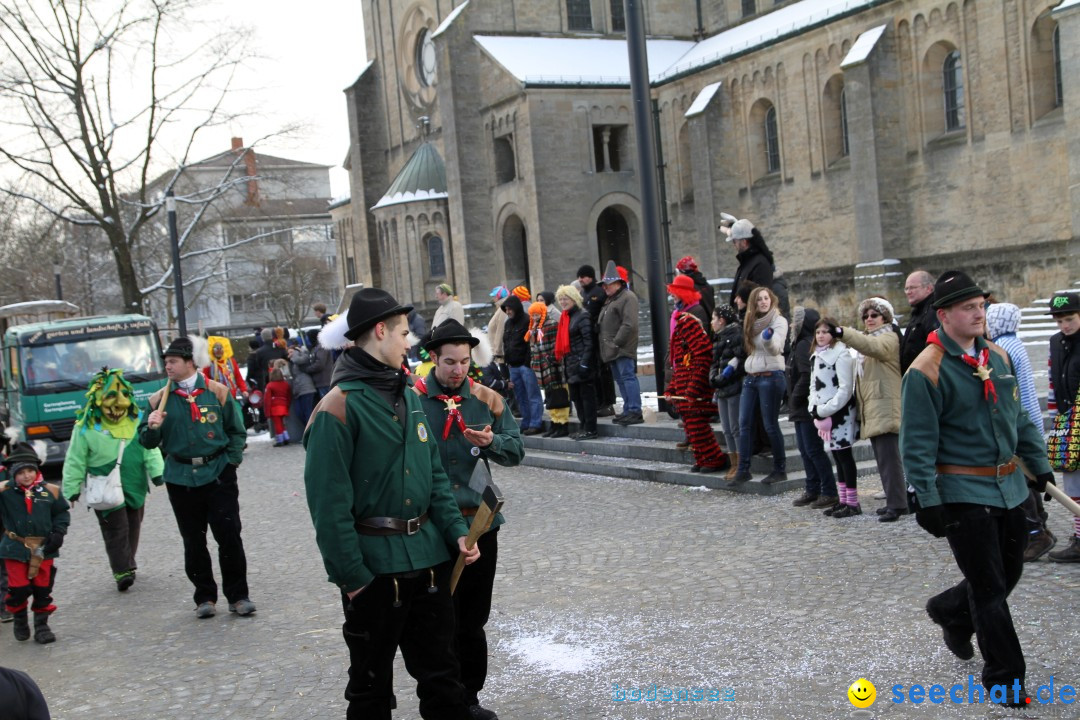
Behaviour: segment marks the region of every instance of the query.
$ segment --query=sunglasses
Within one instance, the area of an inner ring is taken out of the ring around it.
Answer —
[[[871,311],[863,314],[862,318],[863,322],[869,318],[879,318],[884,317],[879,313]]]

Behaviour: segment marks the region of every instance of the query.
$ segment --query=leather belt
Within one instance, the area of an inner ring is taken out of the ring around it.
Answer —
[[[1009,462],[993,466],[966,466],[946,464],[942,464],[936,465],[936,470],[938,474],[961,475],[967,475],[985,477],[1000,477],[1012,474],[1017,468],[1015,461],[1010,460]]]
[[[472,517],[476,515],[478,511],[479,507],[464,507],[460,509],[463,517]]]
[[[206,465],[226,452],[226,448],[223,447],[211,455],[202,457],[190,458],[182,458],[177,456],[173,456],[173,459],[182,464],[197,466],[201,466]]]
[[[428,513],[426,511],[417,518],[405,519],[386,517],[373,517],[355,520],[355,529],[359,534],[375,536],[381,536],[402,534],[415,535],[429,519]]]
[[[763,372],[750,372],[744,373],[748,376],[753,377],[759,377],[768,376],[781,371],[767,371]]]

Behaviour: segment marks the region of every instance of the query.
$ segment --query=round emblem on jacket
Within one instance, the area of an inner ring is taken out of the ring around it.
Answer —
[[[207,434],[207,438],[209,439],[213,439],[215,438],[215,434],[213,431],[209,431]]]
[[[417,433],[419,438],[421,442],[427,442],[428,438],[428,433],[425,425],[422,421],[417,426]]]
[[[208,411],[205,417],[206,421],[210,423],[216,423],[218,420],[218,414],[214,411]]]
[[[473,446],[470,450],[470,454],[474,457],[478,457],[480,454],[480,448],[476,446]]]

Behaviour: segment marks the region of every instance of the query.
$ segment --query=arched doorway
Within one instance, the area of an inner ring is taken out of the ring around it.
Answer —
[[[602,211],[597,220],[596,229],[598,245],[598,250],[601,266],[606,266],[607,260],[614,260],[616,264],[628,268],[633,268],[629,225],[624,215],[614,207],[608,207]],[[597,267],[598,272],[603,272],[603,267]]]
[[[510,288],[522,284],[528,285],[530,275],[529,271],[526,229],[521,219],[516,215],[511,215],[505,222],[502,235],[505,278]]]

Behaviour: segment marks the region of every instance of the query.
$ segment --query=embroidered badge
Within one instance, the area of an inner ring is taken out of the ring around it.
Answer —
[[[217,413],[213,411],[208,411],[205,417],[206,421],[210,423],[215,423],[218,421],[218,417]]]
[[[215,438],[215,434],[214,431],[209,431],[207,434],[207,438],[209,439],[213,439]]]
[[[474,457],[478,457],[480,454],[480,448],[476,446],[473,446],[470,450],[470,454]]]
[[[425,424],[421,421],[417,426],[417,433],[419,438],[421,442],[428,442],[428,433]]]

